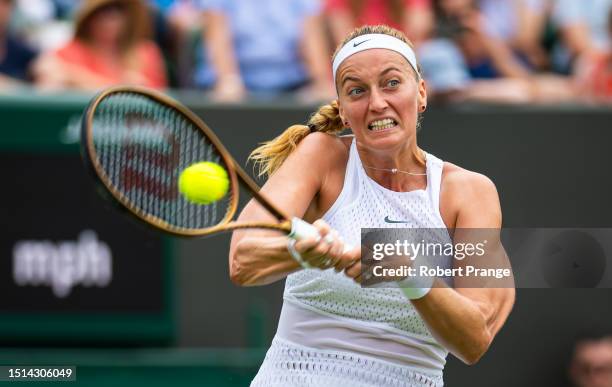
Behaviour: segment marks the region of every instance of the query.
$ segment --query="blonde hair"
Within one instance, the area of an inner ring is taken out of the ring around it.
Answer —
[[[336,135],[345,129],[339,114],[338,101],[334,100],[329,104],[321,106],[310,118],[307,125],[293,125],[288,128],[279,136],[269,141],[263,143],[252,152],[249,157],[258,169],[258,176],[269,176],[276,171],[304,138],[312,132],[321,132]],[[348,42],[356,37],[368,34],[386,34],[394,37],[413,47],[411,43],[403,33],[386,25],[377,25],[371,26],[367,25],[355,29],[339,44],[334,53],[333,58],[337,55],[338,51]],[[415,151],[415,157],[421,164],[425,166],[425,159],[422,151],[417,147]],[[418,80],[421,71],[419,66],[415,74]],[[417,129],[421,119],[420,114],[417,123]]]

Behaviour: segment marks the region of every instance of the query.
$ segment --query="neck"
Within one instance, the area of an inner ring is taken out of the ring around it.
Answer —
[[[361,146],[357,143],[357,149],[366,174],[380,185],[393,191],[404,192],[425,188],[427,181],[426,174],[426,167],[416,155],[423,153],[414,141],[398,149],[381,151],[369,149]]]

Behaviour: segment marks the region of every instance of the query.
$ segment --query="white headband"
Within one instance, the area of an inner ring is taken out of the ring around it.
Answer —
[[[345,44],[340,50],[333,60],[333,79],[336,80],[336,74],[339,67],[344,60],[356,53],[366,50],[379,48],[391,50],[403,55],[418,75],[416,55],[409,45],[399,39],[389,35],[383,34],[367,34],[356,37]]]

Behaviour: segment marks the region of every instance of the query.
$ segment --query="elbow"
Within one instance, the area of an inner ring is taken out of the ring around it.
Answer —
[[[230,261],[229,276],[232,283],[237,286],[244,286],[246,285],[244,280],[240,274],[240,271],[237,265],[236,259],[232,256],[231,258],[230,256]]]
[[[237,286],[243,287],[249,285],[249,281],[247,276],[245,273],[245,267],[243,258],[244,254],[244,248],[243,243],[239,242],[234,249],[230,250],[229,265],[229,275],[231,282]]]
[[[235,285],[243,287],[258,286],[268,285],[282,278],[295,269],[298,264],[292,260],[284,259],[284,255],[277,256],[278,250],[274,243],[267,243],[266,240],[259,237],[251,238],[246,237],[232,243],[229,255],[229,275],[230,279]],[[286,242],[282,241],[282,247],[284,250]]]
[[[509,288],[504,290],[504,298],[497,313],[489,312],[484,315],[491,316],[496,315],[496,318],[490,318],[485,319],[479,329],[473,331],[479,333],[471,339],[469,343],[466,343],[464,350],[461,354],[460,358],[466,365],[473,365],[480,361],[491,345],[497,332],[503,325],[514,304],[515,298],[515,288]]]
[[[248,239],[244,238],[238,242],[234,248],[230,249],[229,264],[229,276],[231,281],[237,286],[244,287],[264,285],[268,283],[265,274],[265,270],[257,269],[254,258],[254,243]]]
[[[230,272],[229,276],[231,281],[234,285],[242,287],[243,286],[247,286],[247,284],[243,277],[242,275],[241,277],[239,270],[235,268],[234,262],[232,261],[230,265]]]
[[[466,347],[459,356],[460,360],[467,365],[474,365],[480,361],[489,348],[492,342],[493,337],[491,333],[486,329],[485,329],[483,333],[477,338],[467,345]]]

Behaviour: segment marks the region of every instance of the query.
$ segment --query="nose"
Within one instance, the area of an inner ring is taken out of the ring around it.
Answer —
[[[371,111],[376,112],[380,112],[385,110],[388,106],[388,104],[384,96],[378,89],[374,88],[373,88],[370,94],[370,101],[369,106]]]

